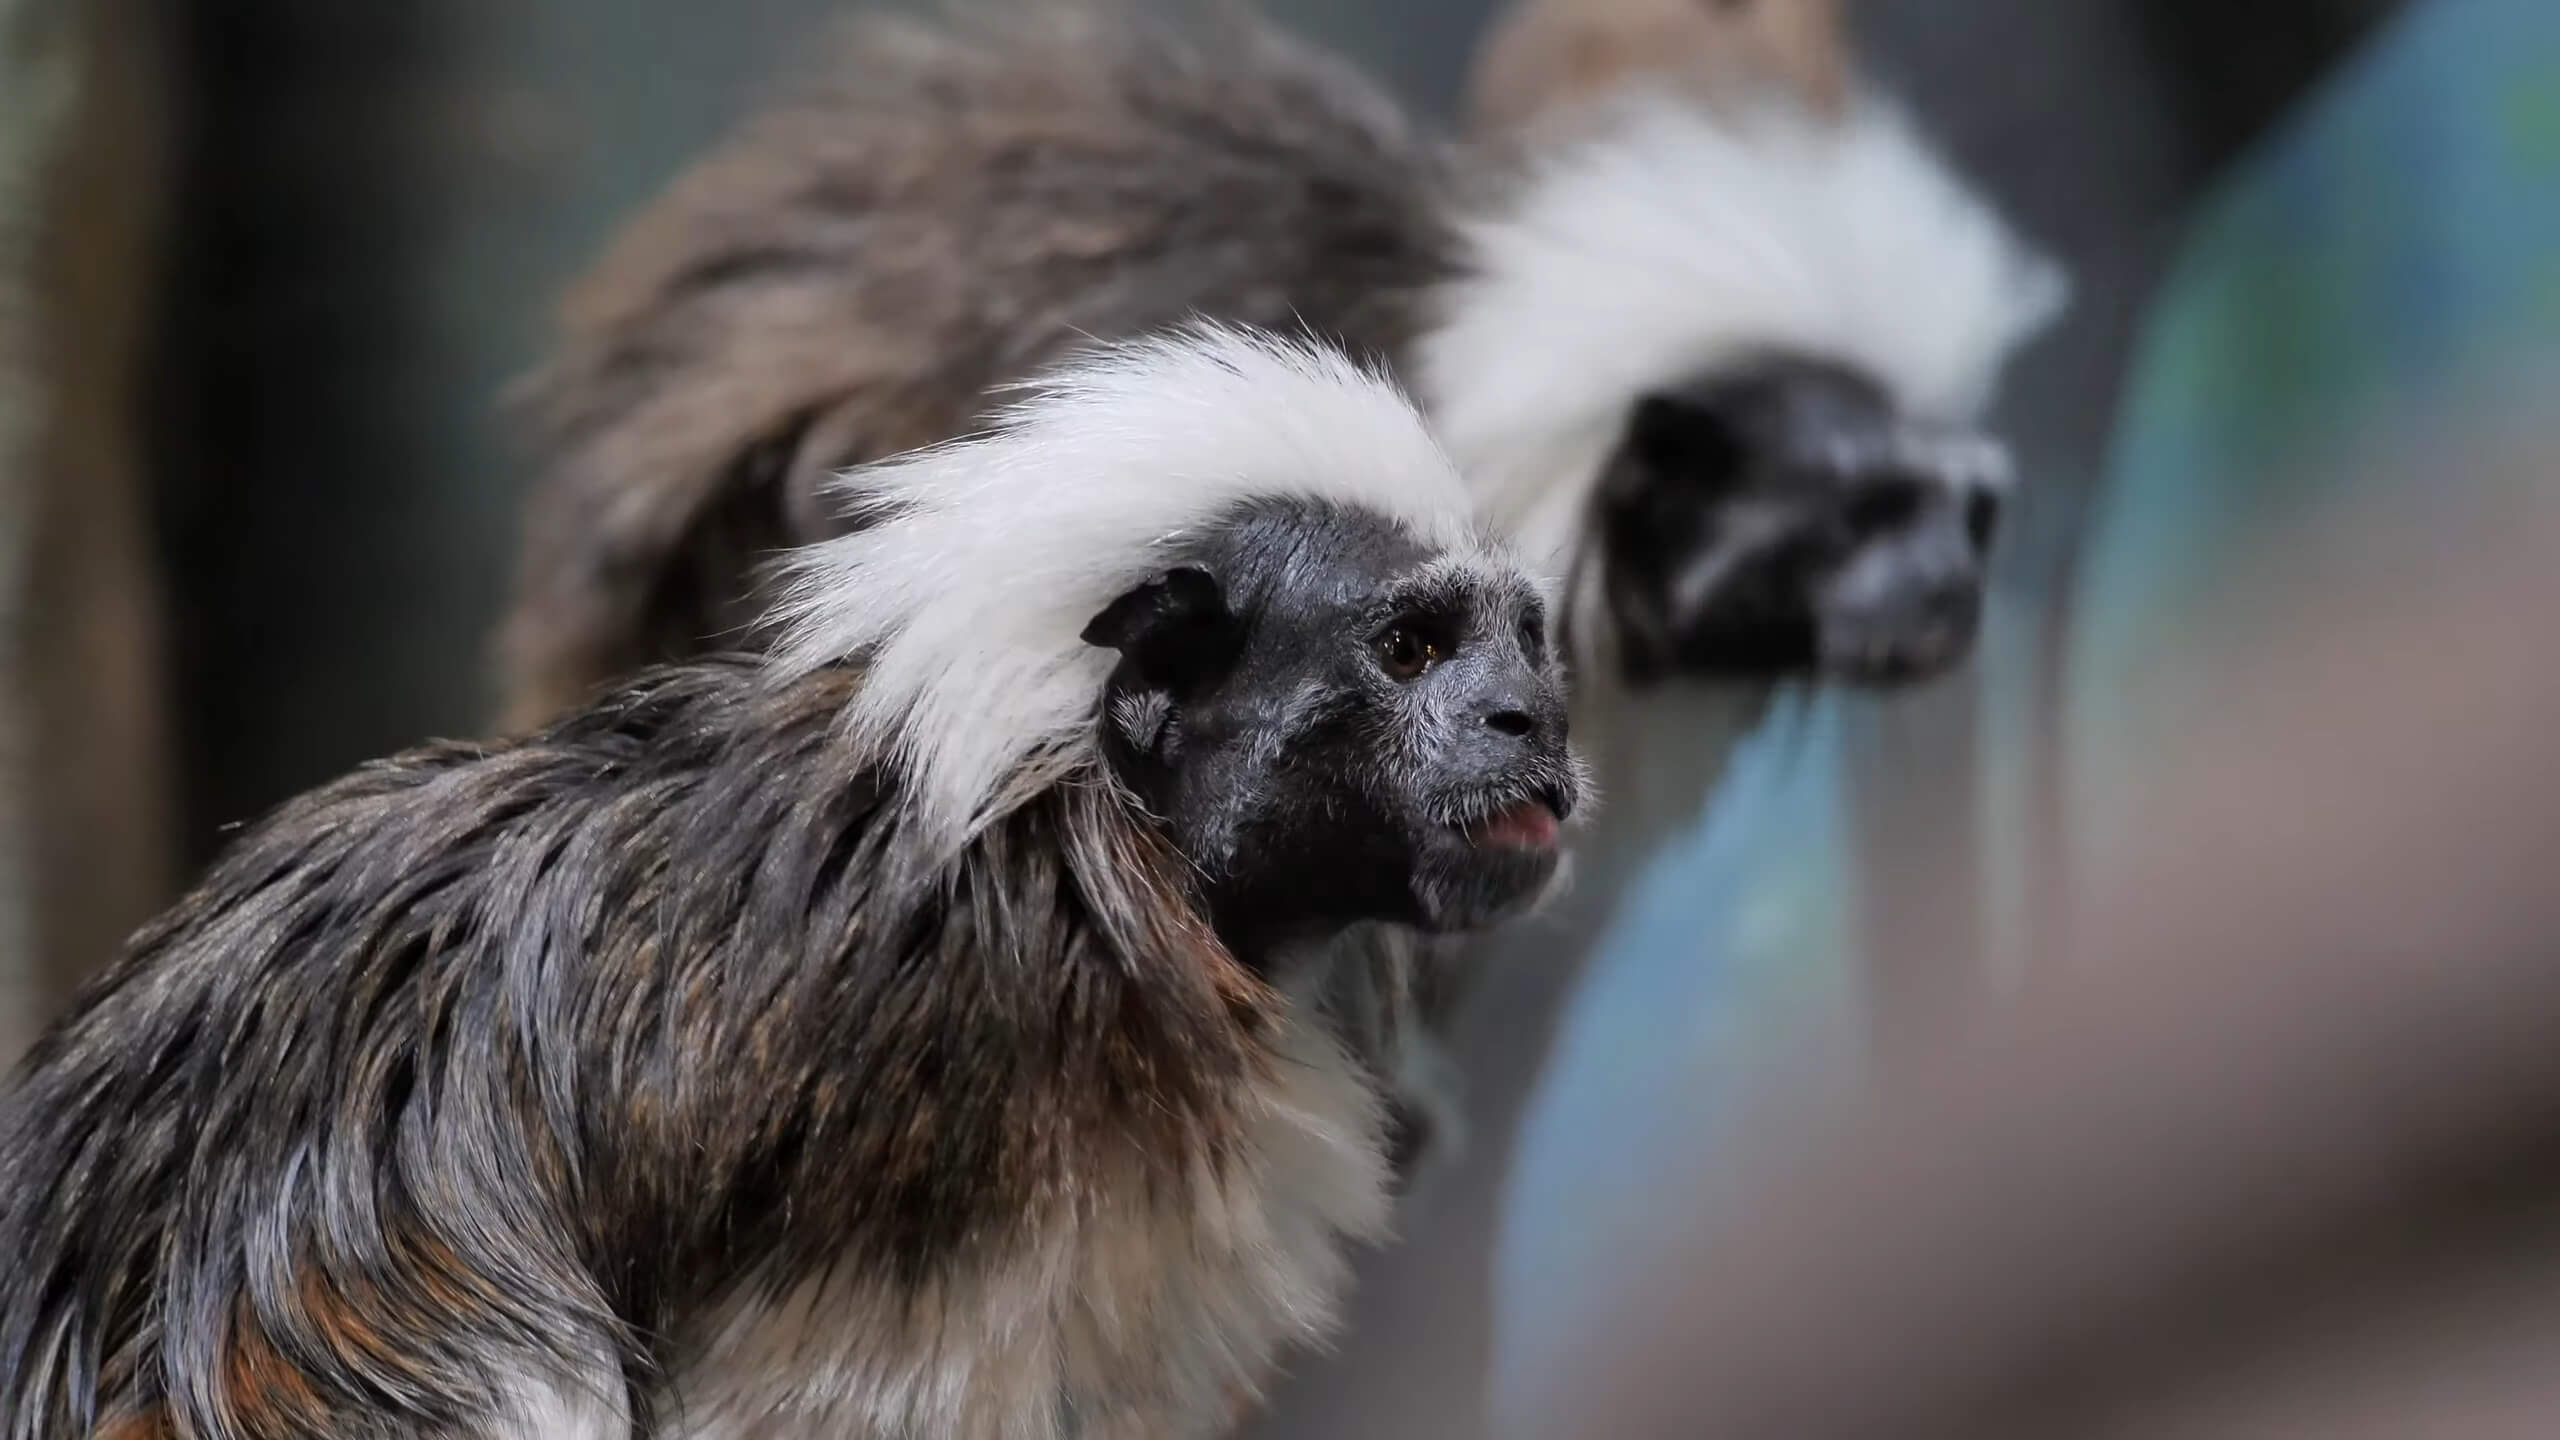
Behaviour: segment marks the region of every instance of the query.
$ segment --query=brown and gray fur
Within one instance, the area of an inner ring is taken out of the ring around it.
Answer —
[[[932,1305],[985,1303],[958,1256],[1038,1247],[1120,1187],[1191,1186],[1187,1159],[1251,1169],[1250,1076],[1279,1077],[1280,1005],[1191,915],[1181,864],[1100,787],[1046,796],[939,875],[903,859],[893,780],[833,750],[849,671],[761,694],[741,666],[710,663],[648,677],[523,744],[416,750],[294,802],[246,838],[194,894],[144,932],[71,1022],[38,1050],[0,1138],[16,1174],[3,1230],[26,1267],[12,1283],[0,1352],[12,1438],[103,1433],[240,1436],[545,1433],[507,1407],[552,1391],[542,1418],[619,1415],[731,1290],[840,1268],[879,1287],[859,1325],[930,1326]]]
[[[519,396],[539,461],[514,609],[501,641],[510,727],[544,720],[635,665],[734,644],[772,598],[751,579],[772,550],[832,534],[840,521],[818,492],[835,470],[965,434],[1002,401],[994,392],[1087,340],[1138,336],[1197,316],[1320,339],[1364,358],[1400,355],[1420,321],[1414,303],[1448,261],[1433,195],[1414,186],[1441,163],[1394,106],[1355,72],[1240,16],[1213,12],[1193,24],[1129,23],[1136,6],[1077,3],[975,8],[942,25],[871,14],[850,22],[827,64],[696,166],[633,223],[565,304],[556,354]]]
[[[898,513],[800,561],[792,639],[775,655],[654,669],[522,740],[416,749],[306,795],[248,832],[40,1044],[0,1112],[0,1437],[324,1437],[1177,1437],[1217,1433],[1284,1347],[1322,1335],[1347,1272],[1342,1247],[1383,1225],[1387,1163],[1379,1096],[1319,1007],[1328,934],[1348,923],[1476,926],[1534,896],[1556,856],[1486,841],[1476,827],[1529,803],[1561,818],[1577,786],[1539,588],[1474,536],[1459,485],[1401,401],[1335,362],[1234,336],[1093,361],[993,438],[871,476]],[[935,686],[973,677],[1048,700],[969,752],[1003,761],[952,799],[950,731],[988,722]],[[1008,586],[913,587],[951,554],[1025,556]],[[1081,520],[1131,532],[1038,569],[1044,535]],[[1218,484],[1181,491],[1140,465],[1232,457]],[[1378,635],[1435,635],[1429,667],[1391,670]]]

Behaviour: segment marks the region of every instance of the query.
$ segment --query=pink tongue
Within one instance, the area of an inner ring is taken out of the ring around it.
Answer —
[[[1525,802],[1498,815],[1483,824],[1478,831],[1479,843],[1531,849],[1546,849],[1556,844],[1559,826],[1555,816],[1545,805],[1535,802]]]

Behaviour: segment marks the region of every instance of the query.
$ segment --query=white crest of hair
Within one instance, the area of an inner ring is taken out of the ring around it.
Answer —
[[[1418,345],[1415,387],[1493,519],[1540,563],[1564,566],[1598,470],[1617,441],[1633,397],[1758,353],[1787,353],[1848,364],[1882,385],[1915,420],[1970,421],[1987,404],[2008,356],[2060,313],[2069,288],[2060,270],[2027,249],[1921,139],[1894,104],[1870,95],[1833,118],[1775,99],[1738,111],[1708,108],[1666,93],[1636,92],[1585,114],[1585,123],[1532,152],[1522,181],[1499,203],[1462,222],[1468,274],[1443,289],[1434,326]]]
[[[952,847],[1091,756],[1101,694],[1117,657],[1080,639],[1084,627],[1114,600],[1166,568],[1174,545],[1254,499],[1308,498],[1361,506],[1404,525],[1423,545],[1445,550],[1486,546],[1468,491],[1406,397],[1388,381],[1334,352],[1239,329],[1200,324],[1163,337],[1098,348],[1019,388],[1026,393],[985,435],[850,472],[838,483],[848,499],[883,518],[855,533],[807,547],[790,562],[774,663],[786,677],[856,657],[867,669],[847,722],[855,738],[904,766],[923,823]]]

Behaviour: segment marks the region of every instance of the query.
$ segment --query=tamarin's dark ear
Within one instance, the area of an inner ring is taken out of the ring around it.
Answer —
[[[1119,651],[1139,687],[1177,693],[1190,688],[1228,664],[1238,647],[1238,627],[1217,579],[1201,568],[1176,567],[1119,597],[1088,623],[1081,635],[1086,643]]]
[[[1667,477],[1677,477],[1683,487],[1695,491],[1719,492],[1742,472],[1748,460],[1748,445],[1735,417],[1710,398],[1658,392],[1640,399],[1629,420],[1625,450],[1639,464],[1614,467],[1604,481],[1605,498],[1623,501],[1635,498],[1631,493]]]

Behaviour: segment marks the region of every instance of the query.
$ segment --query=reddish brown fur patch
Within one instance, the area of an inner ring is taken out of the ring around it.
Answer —
[[[404,1232],[385,1236],[386,1250],[400,1267],[400,1284],[394,1293],[363,1277],[334,1277],[313,1266],[302,1269],[295,1280],[296,1318],[338,1368],[377,1375],[402,1373],[463,1319],[491,1310],[497,1300],[486,1284],[441,1242]],[[253,1318],[237,1317],[221,1370],[221,1405],[233,1424],[252,1433],[324,1433],[331,1428],[332,1409],[308,1375],[281,1355]]]
[[[146,1413],[121,1415],[110,1419],[93,1432],[90,1440],[175,1440],[175,1432],[165,1410],[154,1410]]]
[[[235,1315],[217,1376],[217,1402],[228,1427],[255,1436],[328,1432],[331,1422],[326,1408],[307,1376],[284,1359],[251,1318]]]
[[[305,1269],[296,1284],[303,1317],[330,1350],[343,1355],[374,1356],[384,1349],[382,1337],[374,1322],[366,1316],[364,1307],[355,1303],[316,1270]]]

